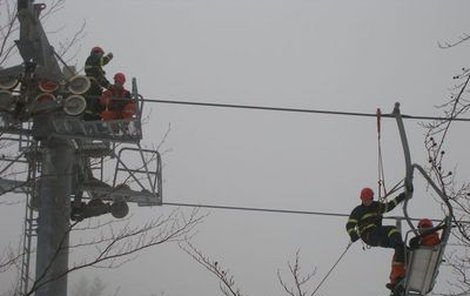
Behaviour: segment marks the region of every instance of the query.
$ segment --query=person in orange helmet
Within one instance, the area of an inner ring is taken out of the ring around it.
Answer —
[[[411,239],[409,243],[410,248],[408,249],[413,250],[417,249],[422,246],[426,246],[430,247],[435,246],[441,243],[438,232],[437,232],[439,228],[434,228],[432,221],[426,218],[424,218],[419,221],[417,226],[419,234],[415,237]],[[390,283],[385,286],[393,291],[397,285]],[[392,272],[390,276],[392,279],[393,269],[393,262],[392,264]]]
[[[401,193],[394,199],[389,202],[385,203],[374,201],[374,191],[370,188],[366,187],[361,190],[360,194],[361,204],[355,207],[352,211],[346,224],[346,230],[350,237],[352,242],[354,242],[361,238],[363,242],[370,246],[374,247],[393,248],[395,251],[392,261],[392,271],[390,277],[390,282],[387,286],[395,286],[399,280],[405,276],[405,244],[399,231],[395,226],[382,226],[383,214],[392,210],[407,197],[405,193]]]
[[[419,234],[415,237],[410,240],[409,244],[411,250],[416,249],[421,246],[426,246],[430,247],[435,246],[441,243],[441,240],[439,236],[438,229],[434,228],[433,224],[431,220],[426,218],[424,218],[419,221],[417,226]]]
[[[100,99],[100,103],[104,111],[101,112],[101,116],[103,120],[129,119],[135,116],[135,102],[131,99],[131,95],[129,91],[124,87],[126,80],[125,74],[119,72],[114,75],[114,83],[104,92]]]

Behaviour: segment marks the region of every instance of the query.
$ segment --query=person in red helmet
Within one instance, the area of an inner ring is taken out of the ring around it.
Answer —
[[[346,224],[346,230],[350,237],[352,242],[354,242],[361,238],[363,242],[370,246],[374,247],[393,248],[395,251],[392,261],[392,271],[390,275],[390,283],[386,286],[395,287],[398,281],[405,276],[405,246],[400,231],[394,226],[382,226],[383,214],[392,210],[406,198],[405,193],[401,193],[394,199],[389,202],[385,203],[374,201],[374,191],[370,188],[366,187],[361,190],[360,194],[361,204],[355,207],[352,211]]]
[[[126,80],[125,74],[119,72],[114,75],[114,84],[110,86],[108,90],[104,91],[100,99],[100,105],[105,109],[101,113],[101,118],[104,120],[108,120],[127,119],[132,118],[135,114],[135,102],[131,99],[131,95],[129,91],[124,87]]]
[[[104,50],[100,47],[98,46],[96,46],[91,49],[91,53],[95,53],[100,54],[98,53],[104,54]]]
[[[111,83],[106,79],[105,74],[103,67],[109,63],[113,59],[113,55],[111,52],[105,55],[104,50],[100,47],[96,46],[91,49],[90,54],[86,60],[85,65],[85,70],[86,76],[92,79],[102,87],[107,88]]]
[[[433,224],[431,220],[426,218],[424,218],[419,221],[417,226],[419,234],[415,237],[410,240],[409,244],[411,249],[416,249],[421,246],[426,246],[430,247],[435,246],[441,243],[441,240],[438,232],[439,228],[434,228]]]
[[[101,96],[103,88],[109,88],[111,84],[105,77],[105,72],[102,68],[106,65],[111,61],[113,57],[112,53],[105,54],[103,48],[96,46],[91,49],[90,54],[86,60],[85,65],[85,70],[86,76],[91,80],[91,85],[86,95],[87,103],[87,109],[85,113],[85,120],[99,120],[100,118],[99,114],[102,110],[100,109],[99,98]]]

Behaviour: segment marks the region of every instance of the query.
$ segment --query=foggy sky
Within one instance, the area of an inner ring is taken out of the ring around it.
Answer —
[[[454,82],[451,78],[468,64],[469,42],[448,50],[438,48],[437,41],[455,41],[460,34],[470,31],[469,1],[409,1],[243,0],[170,0],[100,1],[82,0],[69,2],[44,25],[51,32],[60,31],[49,36],[52,45],[71,35],[85,19],[87,33],[71,62],[81,68],[91,47],[98,45],[114,53],[115,58],[106,68],[108,79],[118,70],[138,79],[140,93],[146,98],[375,113],[378,107],[385,113],[392,112],[395,101],[399,101],[404,114],[439,116],[435,106],[445,101]],[[207,108],[158,104],[146,104],[151,120],[144,128],[144,144],[151,145],[159,144],[170,125],[170,134],[160,149],[163,154],[163,201],[347,213],[357,204],[360,189],[365,186],[377,187],[377,136],[375,119],[324,115]],[[278,268],[287,275],[287,260],[293,261],[296,250],[300,248],[303,271],[317,270],[312,286],[313,290],[347,245],[349,238],[344,229],[346,218],[217,210],[212,210],[194,239],[196,246],[212,258],[230,269],[243,293],[250,295],[284,295],[275,275]],[[99,275],[109,287],[110,292],[119,286],[122,295],[198,295],[220,295],[216,279],[174,245],[167,245],[142,252],[135,260],[116,270],[90,269],[72,276],[70,287],[81,276]],[[363,249],[359,241],[351,249],[317,295],[385,295],[392,249]],[[391,187],[404,176],[403,156],[394,120],[385,119],[382,125],[383,149],[387,186]],[[449,167],[458,166],[460,182],[467,179],[469,161],[465,154],[468,130],[464,124],[456,124],[448,139]],[[0,227],[6,238],[0,243],[17,245],[24,209],[20,205],[0,210],[4,222]],[[424,216],[441,217],[439,208],[427,194],[422,181],[417,179],[415,197],[410,203],[410,213],[417,218]],[[424,165],[426,158],[423,142],[424,129],[415,121],[406,121],[413,160]],[[172,207],[130,208],[135,224],[170,211]],[[441,269],[440,278],[449,278],[449,272]],[[402,215],[398,207],[391,215]]]

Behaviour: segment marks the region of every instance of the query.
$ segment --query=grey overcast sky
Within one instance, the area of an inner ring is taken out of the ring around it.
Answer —
[[[385,113],[391,112],[396,101],[400,101],[403,113],[415,115],[441,115],[434,107],[449,97],[449,90],[455,83],[452,77],[469,64],[470,42],[445,50],[438,48],[437,41],[455,41],[460,34],[470,31],[470,1],[404,0],[235,0],[89,0],[69,1],[64,8],[47,21],[46,27],[50,32],[60,30],[49,37],[53,45],[68,37],[86,20],[86,35],[72,64],[82,67],[91,47],[97,45],[114,53],[115,59],[105,68],[109,77],[119,70],[138,79],[140,93],[147,98],[375,113],[378,107]],[[164,168],[164,201],[348,213],[358,202],[358,193],[363,186],[375,187],[377,180],[377,136],[375,119],[308,114],[281,113],[262,111],[217,109],[159,104],[146,104],[151,118],[144,131],[146,145],[158,144],[171,124],[171,131],[162,148]],[[311,286],[315,287],[350,241],[344,229],[346,218],[212,210],[193,241],[198,248],[230,269],[243,292],[248,295],[283,295],[276,277],[277,268],[287,273],[286,263],[300,248],[303,271],[318,270]],[[116,270],[87,270],[71,277],[72,283],[82,275],[89,277],[99,275],[111,290],[121,286],[121,295],[214,295],[219,295],[217,280],[174,245],[168,245],[143,252],[133,261]],[[316,295],[385,295],[392,250],[376,248],[364,250],[358,241]],[[385,170],[388,188],[404,176],[403,157],[395,123],[384,119],[382,130]],[[458,181],[468,180],[469,169],[467,124],[455,124],[448,141],[449,167],[459,169]],[[409,205],[412,216],[442,217],[439,208],[426,193],[424,184],[417,179],[415,197]],[[23,210],[20,205],[0,210],[4,222],[0,229],[10,243],[15,245],[21,229]],[[425,164],[424,131],[416,121],[406,121],[413,161]],[[131,207],[134,221],[141,222],[173,209],[169,207],[138,208]],[[451,278],[449,271],[442,269],[436,290],[446,291],[443,279]],[[396,209],[391,215],[402,215],[401,209]]]

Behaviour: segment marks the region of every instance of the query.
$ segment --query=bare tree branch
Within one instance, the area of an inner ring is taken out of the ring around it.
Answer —
[[[185,252],[198,263],[219,279],[219,287],[224,296],[243,296],[239,288],[236,287],[236,283],[233,276],[230,274],[230,270],[225,268],[217,261],[211,259],[205,255],[192,244],[188,241],[179,244],[180,248]]]
[[[441,42],[438,42],[438,46],[442,49],[446,49],[457,46],[458,45],[470,39],[470,35],[466,33],[464,33],[457,37],[458,40],[453,42],[449,42],[445,41]]]
[[[72,264],[67,271],[43,281],[48,272],[48,268],[44,271],[42,275],[37,276],[30,290],[26,295],[31,295],[40,288],[63,277],[72,272],[89,267],[98,268],[117,268],[132,260],[134,256],[140,251],[166,243],[175,242],[182,242],[188,240],[192,235],[194,228],[203,221],[205,215],[200,214],[198,210],[194,209],[189,215],[184,214],[181,210],[177,209],[165,216],[161,216],[143,225],[133,226],[129,223],[125,224],[118,229],[115,229],[112,224],[103,224],[108,227],[107,236],[90,242],[89,244],[82,244],[82,247],[89,247],[83,251],[89,255],[80,261]],[[52,264],[60,250],[63,246],[59,246],[48,267]],[[70,227],[70,231],[78,224],[77,222]]]
[[[422,125],[426,129],[425,148],[427,152],[428,162],[427,168],[431,177],[434,182],[450,201],[453,207],[453,221],[458,231],[452,233],[453,243],[448,245],[452,249],[445,254],[446,262],[443,264],[451,269],[455,279],[447,283],[450,288],[448,292],[441,292],[437,295],[455,296],[460,295],[468,295],[470,288],[469,276],[470,268],[469,262],[470,258],[470,243],[469,226],[459,222],[470,215],[470,202],[469,198],[470,188],[468,182],[458,184],[455,177],[457,171],[456,167],[448,170],[447,157],[444,147],[449,146],[448,138],[454,119],[467,113],[470,108],[470,101],[468,97],[469,91],[470,73],[470,69],[463,68],[461,73],[453,78],[459,81],[451,90],[451,95],[437,109],[443,112],[445,120],[436,121],[430,124]],[[448,42],[438,44],[442,48],[450,48],[459,45],[470,38],[468,34],[459,35],[459,40],[455,42]]]
[[[286,293],[291,296],[305,296],[308,292],[304,287],[308,284],[315,274],[317,270],[315,270],[304,275],[303,276],[301,272],[300,261],[300,250],[296,250],[294,264],[290,263],[292,262],[287,262],[288,268],[290,273],[289,273],[292,278],[293,283],[290,287],[283,278],[279,269],[277,272],[277,275],[279,282],[283,288]]]

